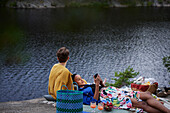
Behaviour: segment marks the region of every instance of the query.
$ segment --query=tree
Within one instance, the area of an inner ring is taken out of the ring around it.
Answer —
[[[165,67],[166,67],[169,72],[170,72],[170,56],[165,57],[163,59],[163,63]]]
[[[118,78],[113,78],[111,79],[116,81],[115,82],[114,84],[106,83],[107,86],[112,86],[120,88],[121,87],[125,85],[129,85],[133,82],[128,79],[131,78],[137,77],[136,76],[140,73],[138,72],[134,72],[133,68],[130,68],[130,66],[123,72],[115,72],[115,77],[116,77]]]

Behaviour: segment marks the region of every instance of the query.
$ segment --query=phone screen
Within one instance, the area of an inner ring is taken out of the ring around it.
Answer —
[[[98,73],[97,73],[94,75],[95,79],[98,75]]]

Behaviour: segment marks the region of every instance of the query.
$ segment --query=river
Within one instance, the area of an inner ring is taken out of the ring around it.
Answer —
[[[123,71],[130,65],[135,71],[140,73],[139,76],[155,78],[158,82],[160,87],[170,86],[170,74],[164,66],[162,58],[170,55],[170,8],[153,8],[140,7],[136,8],[67,8],[45,9],[12,9],[0,8],[0,31],[1,35],[0,39],[1,43],[0,48],[0,92],[0,102],[8,101],[23,100],[41,97],[46,94],[48,94],[48,78],[51,67],[56,63],[57,63],[56,52],[60,47],[65,46],[70,49],[70,58],[67,64],[67,68],[73,73],[79,74],[89,82],[93,82],[92,75],[99,72],[103,80],[106,76],[108,82],[115,82],[110,80],[112,79],[116,71]]]

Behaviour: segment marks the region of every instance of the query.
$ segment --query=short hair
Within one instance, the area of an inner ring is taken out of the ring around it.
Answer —
[[[56,54],[60,63],[66,62],[69,56],[69,51],[66,47],[62,47],[59,49],[58,50]]]
[[[73,74],[72,77],[73,82],[75,82],[75,80],[74,79],[77,74]]]

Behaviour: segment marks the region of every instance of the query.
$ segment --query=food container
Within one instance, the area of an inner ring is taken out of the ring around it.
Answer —
[[[158,87],[158,83],[156,82],[150,85],[143,85],[132,83],[131,84],[131,89],[135,91],[139,91],[143,92],[148,91],[151,93],[155,93]]]

